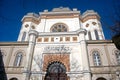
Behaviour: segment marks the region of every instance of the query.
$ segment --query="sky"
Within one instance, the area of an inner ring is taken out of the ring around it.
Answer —
[[[77,8],[79,11],[80,9],[81,14],[85,12],[87,10],[93,10],[99,14],[101,18],[102,27],[104,32],[105,38],[108,40],[110,40],[112,35],[111,30],[110,32],[109,26],[111,26],[113,21],[112,18],[114,15],[116,10],[114,6],[116,1],[120,2],[120,0],[0,0],[0,42],[17,41],[18,36],[21,28],[22,23],[21,20],[23,17],[25,15],[30,12],[34,12],[34,13],[38,14],[46,9],[48,9],[48,11],[50,11],[54,8],[63,7],[69,7],[70,9]]]

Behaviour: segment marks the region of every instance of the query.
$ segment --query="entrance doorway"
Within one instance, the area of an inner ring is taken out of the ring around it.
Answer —
[[[8,79],[11,80],[19,80],[16,78],[10,78],[12,79]]]
[[[107,80],[105,78],[101,77],[99,78],[95,80]]]
[[[45,79],[43,80],[67,80],[66,68],[65,67],[62,63],[58,62],[52,62],[52,63],[48,65],[47,72],[45,76]]]

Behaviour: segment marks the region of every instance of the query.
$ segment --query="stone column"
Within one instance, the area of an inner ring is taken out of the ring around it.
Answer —
[[[29,43],[26,56],[26,64],[24,69],[25,79],[26,80],[30,80],[31,70],[33,57],[35,44],[36,42],[36,37],[38,36],[38,32],[34,30],[30,30],[32,31],[29,31]]]
[[[90,67],[88,54],[86,42],[85,38],[86,32],[86,30],[85,29],[81,29],[77,32],[79,33],[79,37],[81,50],[82,60],[82,64],[83,70],[84,80],[92,80],[91,76]]]
[[[100,40],[104,40],[104,36],[102,32],[103,31],[99,29],[98,32],[99,38]]]

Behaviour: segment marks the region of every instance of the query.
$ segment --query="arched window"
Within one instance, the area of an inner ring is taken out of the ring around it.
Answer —
[[[93,53],[93,57],[94,65],[96,66],[100,66],[101,65],[101,61],[100,56],[98,51],[94,51]]]
[[[97,30],[94,30],[95,36],[97,41],[98,39],[99,41],[99,37],[98,32]]]
[[[88,34],[89,40],[92,40],[91,33],[89,30]]]
[[[22,41],[25,41],[26,36],[26,32],[23,32]]]
[[[21,52],[18,52],[15,59],[14,66],[18,66],[17,67],[21,65],[21,63],[22,57],[23,57]]]
[[[57,24],[56,24],[52,26],[51,31],[52,32],[67,32],[68,30],[66,26],[67,25],[65,25],[61,23]]]
[[[116,60],[117,60],[117,64],[120,65],[120,50],[115,50]]]

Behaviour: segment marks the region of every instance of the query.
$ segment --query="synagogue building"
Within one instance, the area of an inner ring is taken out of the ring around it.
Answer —
[[[39,14],[31,13],[27,13],[24,17],[23,15],[21,28],[18,36],[18,40],[15,42],[0,42],[0,54],[2,66],[1,71],[3,70],[5,74],[5,75],[1,74],[0,78],[5,78],[8,80],[119,80],[120,74],[120,52],[115,46],[112,42],[111,40],[105,40],[104,34],[101,23],[99,14],[93,10],[88,10],[83,13],[82,13],[78,10],[75,8],[71,9],[67,7],[62,7],[58,8],[53,8],[51,11],[45,10],[43,12],[39,12]]]

